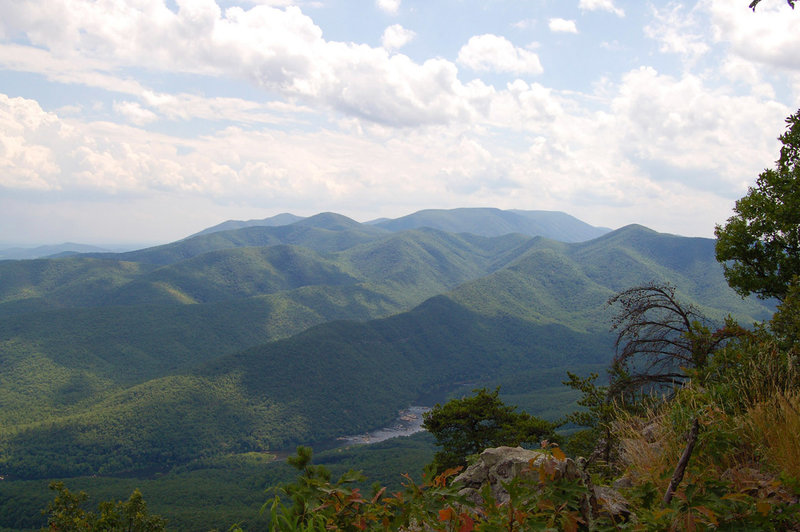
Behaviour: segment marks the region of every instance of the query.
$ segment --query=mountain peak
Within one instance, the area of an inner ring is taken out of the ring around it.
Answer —
[[[331,212],[323,212],[310,217],[299,220],[292,225],[299,226],[306,226],[336,231],[361,228],[362,224],[346,216]]]
[[[503,210],[495,208],[459,208],[450,210],[440,209],[427,209],[393,220],[374,221],[374,225],[393,231],[397,231],[427,227],[455,233],[470,233],[481,236],[491,237],[517,233],[533,236],[541,236],[564,242],[577,242],[589,240],[603,235],[610,230],[592,226],[563,212],[547,211]]]
[[[241,220],[229,220],[211,227],[205,229],[186,238],[212,233],[224,231],[233,230],[256,226],[266,226],[270,227],[275,226],[289,225],[298,222],[304,218],[290,213],[283,213],[263,219],[243,221]]]

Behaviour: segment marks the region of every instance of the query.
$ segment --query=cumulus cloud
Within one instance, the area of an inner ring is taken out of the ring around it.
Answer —
[[[398,49],[404,46],[413,39],[417,35],[414,31],[406,29],[399,24],[395,24],[386,28],[383,33],[381,39],[382,46],[388,50]]]
[[[54,114],[44,112],[35,101],[19,98],[12,98],[0,93],[0,186],[8,188],[42,190],[57,188],[57,185],[50,180],[58,171],[53,151],[47,144],[47,139],[52,136],[53,140],[60,138],[63,133]]]
[[[615,6],[613,0],[579,0],[579,8],[583,11],[594,11],[598,10],[610,12],[620,17],[624,17],[625,15],[624,10]]]
[[[381,10],[391,14],[394,14],[398,12],[402,0],[376,0],[376,4]]]
[[[748,60],[800,73],[800,33],[797,29],[797,16],[784,2],[762,3],[755,13],[745,9],[743,14],[737,9],[731,9],[729,4],[723,0],[712,0],[708,8],[710,14],[714,40],[718,43],[729,43],[732,53]]]
[[[34,189],[44,191],[67,190],[90,190],[108,194],[146,190],[152,188],[177,188],[185,190],[198,187],[198,182],[204,177],[188,178],[179,164],[170,158],[174,153],[173,140],[166,141],[166,137],[107,122],[92,124],[65,121],[53,113],[44,111],[36,101],[22,98],[11,98],[0,94],[0,146],[0,186],[12,189]]]
[[[477,71],[488,71],[507,72],[519,74],[541,74],[543,70],[537,54],[521,48],[516,47],[504,37],[491,34],[485,34],[471,37],[467,43],[459,51],[457,59],[458,63]]]
[[[679,171],[673,171],[669,179],[691,179],[694,186],[737,196],[762,168],[775,158],[777,141],[762,132],[780,130],[783,119],[791,111],[784,106],[749,95],[740,96],[704,85],[702,78],[688,73],[679,78],[660,74],[651,67],[644,67],[625,74],[610,109],[619,120],[617,126],[625,138],[619,138],[619,146],[626,146],[627,156],[636,160],[654,162]],[[699,179],[691,170],[703,171]]]
[[[363,120],[400,126],[440,123],[462,119],[475,113],[470,99],[475,87],[459,82],[455,65],[443,59],[432,59],[419,64],[398,55],[390,56],[384,48],[323,40],[321,29],[295,6],[279,9],[260,4],[248,10],[233,6],[223,12],[213,0],[180,1],[177,13],[167,8],[162,0],[144,0],[139,4],[53,0],[53,10],[44,10],[31,3],[14,3],[7,9],[9,16],[0,22],[4,31],[24,35],[32,44],[47,50],[45,63],[64,64],[75,58],[91,58],[94,72],[106,77],[120,68],[145,66],[149,69],[246,79],[258,86],[286,97],[315,103]],[[497,57],[499,67],[516,72],[540,72],[541,67],[535,54],[514,48],[509,44],[510,58]],[[408,32],[392,31],[388,39],[408,39]],[[43,69],[53,73],[56,68],[45,65]],[[87,76],[86,70],[72,77]]]
[[[570,33],[577,34],[578,32],[576,24],[574,20],[570,20],[559,18],[551,18],[548,23],[549,31],[555,32]]]
[[[724,216],[708,206],[740,196],[759,171],[776,159],[776,135],[791,110],[772,101],[774,91],[763,83],[762,64],[790,71],[800,94],[800,76],[792,53],[800,42],[790,26],[782,27],[773,41],[763,36],[769,27],[746,8],[742,19],[720,0],[690,12],[671,7],[655,10],[648,30],[666,52],[697,58],[721,42],[730,53],[701,74],[667,75],[647,66],[599,84],[595,94],[577,94],[518,79],[497,88],[479,80],[461,82],[457,65],[477,71],[538,75],[543,70],[537,54],[495,34],[473,36],[459,51],[457,63],[439,57],[420,62],[390,51],[405,45],[414,34],[398,25],[385,29],[382,47],[324,40],[322,30],[297,7],[275,8],[276,2],[254,2],[255,7],[221,9],[213,0],[179,0],[172,10],[161,0],[103,2],[52,0],[51,9],[43,10],[29,1],[5,5],[0,31],[17,42],[0,44],[0,66],[9,70],[41,73],[51,80],[113,90],[114,110],[128,119],[127,125],[61,116],[43,109],[36,101],[0,96],[0,186],[15,191],[91,191],[108,196],[167,192],[178,195],[208,194],[230,204],[323,210],[370,205],[400,209],[476,204],[573,210],[575,205],[613,219],[652,220],[654,205],[662,206],[673,231],[681,229],[676,204],[709,214],[708,234]],[[266,102],[179,92],[158,92],[124,76],[143,67],[149,70],[248,80],[277,99]],[[144,126],[154,119],[184,121],[200,118],[232,126],[179,138],[147,131]],[[580,9],[625,14],[610,1],[581,0]],[[743,96],[714,86],[722,75],[752,88]],[[771,25],[783,24],[774,9],[763,9]],[[710,21],[715,33],[711,37],[697,30]]]

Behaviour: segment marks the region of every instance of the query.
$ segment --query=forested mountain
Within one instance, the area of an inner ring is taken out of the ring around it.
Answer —
[[[128,253],[0,262],[0,476],[10,479],[142,474],[216,456],[273,450],[364,431],[388,422],[398,411],[432,390],[447,390],[459,383],[503,385],[532,408],[551,408],[536,391],[560,384],[567,370],[598,367],[610,359],[613,348],[606,300],[617,291],[652,280],[672,282],[687,303],[703,301],[701,310],[717,321],[732,312],[743,324],[768,316],[773,309],[760,300],[742,300],[728,288],[714,256],[712,240],[660,234],[640,226],[629,226],[583,242],[570,243],[513,233],[493,237],[423,228],[394,231],[327,213],[282,226],[253,226],[198,235],[172,244]]]
[[[449,210],[433,209],[420,211],[400,218],[376,220],[373,224],[393,231],[424,227],[428,227],[456,233],[469,233],[485,236],[498,236],[511,233],[519,233],[531,236],[540,236],[565,242],[578,242],[593,239],[610,231],[609,229],[594,227],[565,213],[549,211],[504,210],[489,208],[462,208]]]
[[[592,239],[607,233],[610,229],[595,227],[563,212],[528,210],[502,210],[494,208],[461,208],[457,209],[428,209],[395,219],[381,218],[366,223],[394,231],[401,231],[426,227],[453,233],[469,233],[482,236],[500,236],[512,233],[518,233],[530,236],[540,236],[566,242],[578,242]],[[304,219],[289,213],[283,213],[266,219],[243,221],[230,220],[199,232],[193,236],[248,227],[289,225]]]
[[[303,217],[298,216],[288,213],[282,213],[274,216],[259,220],[250,220],[246,221],[230,220],[205,229],[191,236],[198,236],[215,232],[240,229],[245,227],[260,226],[273,226],[288,225],[300,221]]]

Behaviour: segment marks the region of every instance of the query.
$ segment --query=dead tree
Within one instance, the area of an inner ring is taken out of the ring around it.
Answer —
[[[607,304],[621,307],[612,322],[612,331],[617,331],[616,353],[611,366],[612,394],[623,399],[628,394],[674,387],[688,379],[686,369],[705,367],[712,353],[727,340],[742,333],[742,329],[732,322],[711,333],[704,317],[693,305],[684,305],[676,298],[674,285],[651,283],[628,289],[610,298]]]

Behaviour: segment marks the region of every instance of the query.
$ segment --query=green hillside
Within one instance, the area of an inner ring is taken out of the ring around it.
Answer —
[[[717,321],[730,312],[744,325],[771,314],[770,304],[757,300],[742,300],[728,288],[713,255],[713,241],[661,234],[633,225],[586,242],[566,243],[514,234],[494,238],[425,228],[396,232],[364,227],[338,215],[322,215],[286,226],[246,228],[203,235],[167,246],[127,255],[0,262],[0,474],[7,480],[100,475],[149,476],[232,456],[247,456],[367,431],[391,421],[399,410],[438,390],[440,395],[459,386],[501,386],[505,397],[533,413],[554,419],[570,409],[575,396],[561,386],[567,370],[585,372],[602,367],[613,355],[606,299],[621,289],[653,280],[673,282],[685,303],[702,302],[701,311]],[[209,239],[227,246],[208,250]],[[9,511],[0,504],[0,524]],[[252,245],[259,238],[270,245]]]
[[[456,235],[431,229],[422,229],[400,232],[370,243],[359,245],[336,255],[349,272],[368,283],[373,289],[410,307],[420,303],[433,295],[445,292],[459,284],[492,272],[504,265],[505,257],[521,246],[525,245],[528,239],[521,235],[487,238],[470,235]]]
[[[597,238],[610,230],[591,226],[565,213],[549,211],[502,210],[494,208],[461,208],[452,210],[436,209],[423,210],[397,219],[375,221],[374,225],[394,231],[399,231],[426,227],[454,233],[467,233],[484,236],[498,236],[514,233],[519,233],[531,236],[540,236],[565,242],[578,242]]]
[[[137,384],[153,378],[185,372],[199,363],[277,338],[285,337],[322,322],[343,318],[364,319],[393,312],[397,307],[386,298],[356,286],[339,287],[305,287],[285,293],[204,305],[139,306],[60,310],[26,314],[0,320],[0,378],[3,385],[0,389],[0,422],[6,423],[45,418],[57,412],[71,412],[74,404],[85,408],[85,401],[100,398],[119,387]]]
[[[323,285],[338,286],[356,284],[359,280],[341,270],[341,266],[309,249],[281,244],[267,247],[243,247],[209,252],[177,263],[159,268],[128,284],[112,296],[116,304],[186,303],[191,304],[236,299],[291,290],[305,286]]]
[[[455,382],[478,381],[532,369],[605,361],[610,345],[607,337],[576,332],[561,325],[537,325],[506,317],[492,319],[479,316],[442,295],[432,299],[412,311],[389,318],[364,323],[334,322],[321,325],[295,336],[206,362],[191,375],[156,378],[132,387],[123,387],[87,408],[65,409],[69,414],[9,428],[3,439],[5,473],[19,477],[113,473],[177,464],[224,449],[241,452],[260,451],[366,431],[391,420],[397,411],[431,388],[451,386]],[[80,382],[98,387],[109,382],[101,382]],[[62,458],[69,451],[70,461]]]
[[[343,216],[331,213],[325,213],[303,219],[293,224],[280,226],[251,226],[238,229],[196,235],[170,244],[124,253],[92,255],[110,259],[160,265],[173,264],[208,252],[239,247],[259,247],[283,244],[302,246],[318,252],[330,252],[343,250],[358,244],[372,240],[387,232],[383,229],[361,224]]]
[[[369,222],[365,225],[377,226],[392,231],[405,231],[410,229],[431,228],[452,233],[465,233],[490,237],[516,233],[531,236],[540,236],[566,242],[578,242],[596,238],[610,231],[609,229],[594,227],[563,212],[526,210],[502,210],[494,208],[459,208],[457,209],[431,209],[419,211],[409,215],[394,219],[383,218]],[[230,220],[198,232],[195,236],[250,227],[290,225],[306,219],[287,213],[283,213],[266,219],[244,221]],[[318,224],[320,220],[310,217],[311,224]],[[330,212],[323,215],[331,217]]]
[[[541,323],[564,323],[577,330],[607,332],[610,317],[606,302],[610,296],[624,289],[650,281],[669,282],[676,285],[682,301],[694,304],[710,319],[721,322],[728,313],[746,325],[768,318],[774,309],[774,303],[751,298],[743,301],[725,282],[720,264],[714,258],[714,240],[662,234],[633,224],[586,243],[566,244],[541,238],[530,240],[528,246],[515,249],[520,254],[504,268],[477,280],[465,283],[449,295],[465,306],[487,315],[507,313]]]
[[[275,226],[288,225],[294,223],[303,219],[303,217],[298,216],[288,213],[283,213],[263,219],[243,221],[235,220],[230,220],[205,229],[190,236],[197,236],[216,232],[232,230],[255,226]]]
[[[255,271],[278,287],[331,279],[352,283],[358,275],[377,286],[382,272],[387,281],[373,292],[355,285],[310,285],[269,295],[239,299],[230,287],[231,300],[211,304],[114,307],[52,311],[4,319],[0,324],[0,338],[7,338],[4,397],[7,428],[4,459],[18,476],[38,475],[27,466],[47,464],[48,442],[98,434],[84,452],[92,460],[58,465],[62,474],[80,474],[90,469],[111,472],[185,462],[216,450],[265,451],[278,446],[319,441],[380,426],[426,391],[465,382],[518,383],[525,374],[535,385],[519,398],[526,403],[548,383],[536,381],[536,374],[563,375],[567,369],[603,365],[613,353],[605,301],[620,287],[662,278],[677,284],[688,303],[714,292],[710,301],[728,305],[706,309],[720,316],[731,311],[744,323],[770,312],[760,301],[742,301],[731,295],[714,266],[712,241],[662,235],[634,225],[589,243],[565,244],[540,238],[521,241],[506,237],[501,243],[427,230],[406,232],[325,257],[295,247],[243,248],[212,253],[144,274],[142,280],[166,270],[174,287],[192,275],[209,281],[193,286],[225,292],[224,264],[245,264],[237,271]],[[162,426],[138,422],[150,439],[100,438],[102,434],[126,434],[127,423],[136,424],[134,412],[150,412],[153,398],[171,392],[157,403],[170,406],[159,415],[178,428],[193,418],[198,388],[216,389],[224,382],[227,395],[210,394],[208,408],[226,411],[225,420],[240,419],[238,424],[215,426],[213,419],[204,422],[210,432],[181,429],[192,436],[193,445],[181,445],[159,434]],[[364,322],[342,321],[339,317],[366,318],[398,307],[397,302],[377,292],[418,294],[455,284],[503,262],[508,265],[393,317]],[[259,418],[252,410],[272,412],[275,418]],[[121,427],[107,420],[130,419]],[[29,377],[34,359],[38,378]],[[276,268],[293,262],[297,268]],[[538,402],[543,410],[553,405]]]
[[[93,306],[102,304],[110,293],[155,268],[151,265],[115,260],[104,260],[79,256],[59,259],[42,259],[18,261],[0,261],[0,315],[16,313],[14,309],[24,306],[24,308],[71,307]]]

